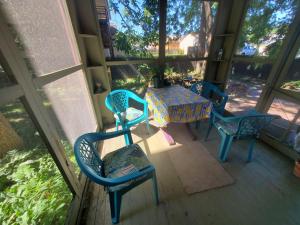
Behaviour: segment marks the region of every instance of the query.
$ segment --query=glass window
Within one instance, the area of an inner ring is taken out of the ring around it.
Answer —
[[[39,91],[42,97],[44,106],[46,107],[53,122],[59,132],[62,144],[64,145],[66,152],[76,169],[76,171],[79,175],[79,169],[73,154],[73,145],[76,139],[82,134],[90,132],[95,132],[97,129],[97,123],[94,114],[91,101],[88,92],[84,76],[82,71],[78,71],[46,85]]]
[[[286,35],[288,31],[289,26],[293,20],[298,6],[299,5],[298,0],[251,0],[248,8],[244,22],[243,22],[241,34],[239,38],[238,47],[235,53],[239,55],[252,56],[266,56],[272,58],[276,58],[282,44],[283,40]]]
[[[251,63],[239,61],[232,64],[231,72],[227,84],[226,91],[229,96],[229,99],[226,105],[226,109],[231,112],[237,113],[255,108],[257,102],[259,98],[266,83],[268,77],[271,70],[272,66],[271,64],[265,64]]]
[[[186,55],[194,57],[204,57],[208,55],[210,45],[214,28],[214,23],[215,21],[218,3],[211,1],[187,0],[172,0],[168,1],[167,10],[167,29],[166,52],[166,56],[181,55]]]
[[[100,25],[102,33],[104,47],[106,48],[106,54],[107,58],[123,60],[127,58],[131,59],[138,58],[152,58],[158,56],[158,45],[159,37],[158,33],[159,27],[159,18],[158,1],[150,1],[146,0],[136,1],[129,1],[109,0],[109,11],[110,19],[103,19],[101,13],[106,6],[102,7],[101,11],[101,4],[99,7],[98,13],[102,19],[100,19]]]
[[[172,84],[179,84],[189,88],[192,83],[197,81],[198,80],[203,80],[206,65],[206,61],[184,61],[180,62],[168,62],[165,69],[165,76],[168,81]]]
[[[62,1],[55,1],[51,2],[44,0],[26,0],[22,1],[14,0],[10,1],[0,0],[2,11],[9,26],[10,30],[14,37],[16,42],[26,61],[28,67],[32,74],[39,76],[52,72],[76,65],[80,63],[76,45],[74,41],[73,32],[67,16],[64,13]]]
[[[294,60],[291,65],[285,78],[282,84],[281,88],[294,92],[300,93],[300,47],[299,49]]]
[[[130,90],[142,96],[145,92],[147,88],[151,81],[151,78],[155,75],[157,71],[157,67],[153,64],[138,64],[136,65],[128,65],[112,66],[110,67],[112,79],[112,88],[113,90],[118,89],[125,89]]]
[[[51,156],[42,140],[40,135],[20,101],[15,101],[0,107],[0,224],[63,224],[66,218],[70,204],[72,199],[72,195]]]
[[[272,137],[278,141],[291,148],[293,148],[296,134],[300,131],[300,105],[282,98],[276,97],[273,101],[268,111],[269,114],[274,114],[279,115],[282,119],[274,120],[267,130],[267,134]]]

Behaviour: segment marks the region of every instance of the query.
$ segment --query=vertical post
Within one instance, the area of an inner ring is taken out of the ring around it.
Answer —
[[[158,71],[160,78],[161,82],[163,82],[164,75],[165,61],[165,53],[166,35],[166,25],[167,7],[167,0],[160,0],[159,3],[159,73]]]
[[[246,13],[247,7],[249,0],[226,0],[222,1],[219,1],[218,17],[217,18],[215,32],[217,34],[224,34],[228,32],[234,34],[231,36],[220,38],[213,38],[210,49],[206,71],[205,76],[205,80],[216,82],[221,84],[221,88],[224,89],[227,81],[228,75],[231,65],[232,58],[237,44],[241,28]],[[216,62],[216,55],[220,49],[224,49],[224,61]]]
[[[217,63],[219,64],[217,71],[215,75],[215,81],[222,83],[222,89],[224,89],[228,78],[229,72],[231,68],[232,58],[234,54],[242,27],[245,15],[246,15],[247,8],[249,1],[250,0],[233,0],[232,2],[232,6],[227,26],[225,30],[227,31],[231,31],[235,34],[231,37],[227,38],[225,38],[222,47],[224,51],[224,57],[225,61]]]

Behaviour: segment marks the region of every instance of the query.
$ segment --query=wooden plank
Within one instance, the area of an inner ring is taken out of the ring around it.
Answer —
[[[201,61],[208,60],[208,57],[198,57],[182,56],[178,56],[174,57],[170,56],[166,56],[168,57],[164,57],[166,58],[161,61],[166,62],[179,62],[183,61],[181,62],[197,61]]]
[[[129,60],[111,61],[106,61],[106,65],[109,66],[127,65],[136,64],[145,64],[143,63],[149,64],[153,64],[151,63],[157,64],[169,62],[184,62],[199,61],[203,61],[208,59],[208,57],[198,57],[180,56],[168,56],[163,59],[147,59]]]
[[[291,98],[299,104],[300,104],[300,99],[299,92],[295,92],[279,88],[274,88],[273,91],[274,92],[281,95],[284,95]]]
[[[232,57],[232,61],[235,62],[245,62],[262,63],[264,64],[269,63],[274,63],[274,59],[272,59],[269,57],[264,57],[260,56],[262,57],[256,56],[243,56],[235,55]]]
[[[107,66],[115,66],[124,65],[139,64],[143,64],[158,63],[158,60],[156,59],[142,59],[138,60],[128,60],[112,61],[106,61]]]
[[[88,34],[80,33],[79,36],[83,38],[98,38],[98,36],[94,34]]]
[[[13,86],[2,88],[0,90],[0,97],[1,95],[0,101],[0,105],[3,105],[15,100],[16,99],[24,95],[24,92],[21,86],[19,85],[13,85]]]
[[[103,70],[104,68],[104,66],[99,65],[97,66],[87,66],[87,68],[88,70],[101,69]]]
[[[42,76],[34,78],[33,81],[36,86],[37,87],[41,87],[49,83],[62,78],[71,74],[77,71],[82,69],[83,67],[81,63],[80,65],[76,65],[71,67],[60,70],[46,74]]]

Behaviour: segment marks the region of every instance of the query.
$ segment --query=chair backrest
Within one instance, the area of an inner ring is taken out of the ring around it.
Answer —
[[[122,112],[126,111],[126,110],[129,106],[129,96],[131,95],[130,91],[119,89],[121,90],[115,90],[109,93],[106,98],[105,103],[107,108],[111,111],[115,113]]]
[[[197,94],[198,94],[212,101],[213,102],[213,106],[216,111],[222,114],[223,114],[227,100],[228,100],[228,95],[223,92],[215,85],[210,82],[205,81],[201,81],[192,85],[190,90]]]
[[[190,89],[191,91],[195,93],[204,97],[202,94],[203,89],[203,85],[204,81],[199,81],[199,82],[192,84],[191,88]]]
[[[265,128],[275,119],[279,118],[278,116],[272,115],[262,114],[258,114],[260,115],[251,115],[243,117],[239,122],[239,124],[237,132],[237,137],[239,138],[247,136],[258,136],[263,128]]]
[[[74,152],[76,160],[82,172],[93,181],[99,184],[104,185],[106,184],[104,180],[103,173],[103,162],[100,158],[97,152],[94,144],[89,136],[89,134],[85,134],[77,139],[74,146]],[[103,177],[103,182],[102,180]]]

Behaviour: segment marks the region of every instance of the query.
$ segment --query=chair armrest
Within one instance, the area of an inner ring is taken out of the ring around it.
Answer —
[[[130,96],[128,97],[142,104],[147,104],[147,101],[141,98],[137,95],[133,95],[135,96]]]
[[[148,102],[144,99],[143,99],[136,95],[132,96],[129,96],[130,98],[144,105],[144,106],[143,110],[146,115],[148,115]]]
[[[249,114],[240,116],[235,116],[225,117],[223,116],[215,110],[213,109],[211,114],[213,123],[215,123],[215,119],[217,119],[221,120],[226,123],[238,123],[243,119],[250,116],[253,116],[258,115],[253,113]]]
[[[214,119],[216,118],[221,120],[225,122],[230,122],[234,121],[238,119],[242,119],[238,116],[234,116],[226,117],[223,116],[215,110],[213,108],[212,113],[213,119]]]
[[[129,129],[123,129],[123,130],[111,132],[105,133],[107,132],[100,132],[88,133],[81,136],[80,138],[81,140],[81,137],[85,139],[90,142],[94,142],[109,139],[114,138],[122,135],[126,135],[127,134],[131,139],[131,133]]]

